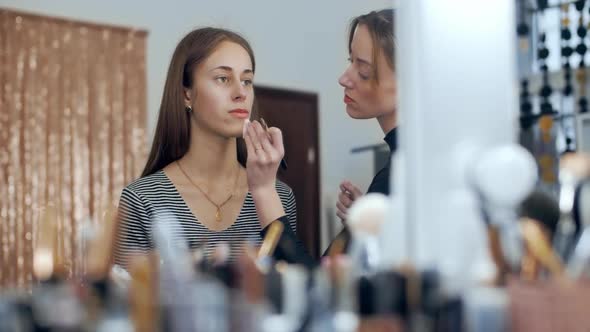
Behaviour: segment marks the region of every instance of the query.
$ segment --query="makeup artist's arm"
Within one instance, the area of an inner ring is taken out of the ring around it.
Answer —
[[[318,262],[308,253],[306,248],[293,231],[290,225],[289,217],[286,215],[276,219],[283,224],[283,231],[273,254],[273,258],[276,260],[283,260],[289,263],[296,264],[300,264],[310,268],[317,266]],[[264,238],[270,227],[268,226],[261,230],[260,234],[262,238]]]
[[[244,127],[244,137],[248,151],[247,168],[248,185],[254,201],[262,230],[260,235],[264,238],[269,224],[276,220],[280,220],[285,226],[274,255],[275,259],[282,259],[288,262],[302,264],[310,267],[315,265],[315,262],[308,253],[293,231],[289,218],[286,214],[276,188],[276,176],[280,161],[284,155],[284,150],[281,131],[277,128],[269,128],[268,134],[257,121],[251,122],[246,121]]]
[[[286,186],[282,188],[287,191],[286,195],[282,196],[282,202],[286,211],[286,215],[279,218],[275,221],[273,223],[279,222],[283,224],[283,231],[273,254],[273,258],[276,260],[283,260],[292,263],[301,264],[311,268],[317,265],[317,263],[309,254],[307,250],[296,234],[297,217],[295,196],[290,188],[283,184],[278,184],[276,187]],[[261,230],[261,237],[266,239],[266,234],[270,227],[270,225]]]

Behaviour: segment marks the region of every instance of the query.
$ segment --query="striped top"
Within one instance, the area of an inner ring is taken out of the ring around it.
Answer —
[[[172,216],[177,222],[173,231],[174,235],[184,239],[190,249],[201,248],[205,256],[209,257],[219,243],[224,242],[230,246],[229,260],[234,261],[238,257],[241,244],[246,240],[256,245],[260,245],[262,241],[260,234],[261,229],[253,199],[249,191],[246,196],[240,212],[235,222],[227,229],[220,231],[212,231],[198,221],[174,185],[162,170],[155,173],[136,180],[123,189],[120,199],[119,207],[121,215],[114,256],[115,263],[122,266],[126,266],[130,254],[141,252],[146,252],[155,247],[152,235],[152,227],[156,217],[162,214]],[[296,204],[292,189],[283,182],[277,181],[276,188],[293,231],[296,232]]]

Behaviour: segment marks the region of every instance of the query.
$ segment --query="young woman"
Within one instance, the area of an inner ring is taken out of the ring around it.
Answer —
[[[152,228],[159,215],[168,214],[177,219],[180,229],[176,230],[188,243],[189,248],[201,248],[208,257],[220,242],[230,245],[230,261],[236,259],[243,241],[262,242],[261,233],[273,220],[281,219],[289,232],[295,232],[296,222],[295,200],[292,190],[285,184],[276,180],[276,171],[284,154],[281,131],[273,127],[267,131],[256,121],[250,122],[254,97],[253,83],[255,72],[255,57],[249,44],[242,36],[230,31],[213,28],[203,28],[192,31],[180,41],[172,57],[163,93],[156,130],[148,160],[141,177],[124,188],[120,200],[120,222],[114,262],[125,267],[129,256],[135,252],[144,252],[153,248]]]
[[[376,119],[385,135],[384,139],[392,154],[396,149],[396,129],[397,125],[396,100],[397,88],[395,73],[394,12],[391,8],[379,11],[374,11],[354,18],[350,26],[348,49],[349,55],[349,65],[338,81],[344,89],[344,99],[347,114],[354,119]],[[347,215],[348,209],[357,198],[363,194],[360,189],[349,181],[343,181],[340,186],[340,191],[337,204],[337,215],[345,222]],[[385,194],[389,194],[390,173],[391,165],[389,160],[384,168],[377,173],[369,187],[368,192],[377,192]],[[337,237],[348,242],[351,236],[346,227]]]

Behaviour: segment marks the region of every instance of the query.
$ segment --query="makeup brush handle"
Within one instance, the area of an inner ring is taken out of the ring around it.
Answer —
[[[564,261],[568,261],[571,253],[572,245],[575,239],[574,236],[575,231],[572,218],[564,219],[559,221],[557,230],[556,231],[553,243],[553,248],[554,246],[556,254]]]
[[[590,262],[590,229],[585,229],[579,239],[573,251],[571,258],[567,264],[567,270],[568,274],[572,279],[576,280],[583,274],[585,269],[587,269]]]
[[[537,279],[539,271],[539,262],[532,256],[530,252],[527,252],[523,258],[522,258],[520,275],[523,280],[530,282],[534,281]]]
[[[547,237],[541,226],[537,221],[531,219],[523,220],[523,235],[528,249],[534,258],[537,260],[554,275],[558,276],[564,274],[564,267],[560,259],[553,250]]]
[[[500,240],[500,236],[498,230],[494,227],[488,224],[487,228],[487,232],[489,244],[490,253],[493,261],[496,266],[497,270],[496,278],[496,282],[500,284],[503,283],[504,278],[506,274],[509,270],[508,265],[505,259],[503,254]]]

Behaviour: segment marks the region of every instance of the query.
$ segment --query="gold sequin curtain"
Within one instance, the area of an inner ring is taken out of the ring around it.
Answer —
[[[105,204],[116,201],[123,186],[139,175],[146,159],[146,32],[130,29],[39,16],[0,9],[0,282],[1,287],[29,288],[32,282],[32,251],[36,241],[41,209],[49,204],[55,205],[59,212],[59,244],[70,276],[75,275],[80,264],[78,235],[82,224],[88,220],[99,222],[98,213]]]

